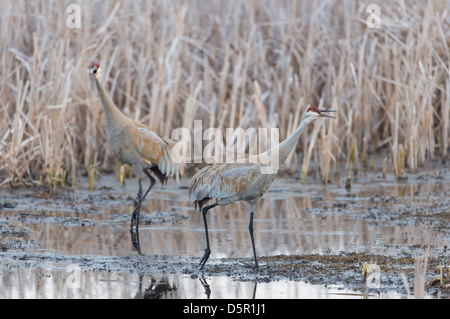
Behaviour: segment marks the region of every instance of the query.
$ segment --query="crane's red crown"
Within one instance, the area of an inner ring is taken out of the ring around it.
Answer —
[[[320,112],[318,108],[319,107],[313,106],[312,106],[308,108],[307,111],[308,112],[313,111],[311,112],[315,112],[320,114]]]
[[[100,67],[99,63],[95,62],[92,64],[92,68],[95,67],[100,68]]]

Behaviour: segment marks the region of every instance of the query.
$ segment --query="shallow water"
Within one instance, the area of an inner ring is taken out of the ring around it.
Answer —
[[[197,265],[206,245],[202,217],[189,204],[187,198],[188,179],[164,187],[156,186],[142,207],[139,234],[143,256],[137,256],[130,242],[129,223],[137,185],[130,179],[124,188],[120,188],[114,176],[103,176],[93,191],[78,189],[49,196],[44,192],[26,189],[0,190],[0,202],[10,202],[17,206],[0,210],[0,241],[2,245],[0,274],[2,298],[207,298],[204,284],[208,284],[211,298],[377,298],[405,296],[404,284],[384,282],[381,290],[363,290],[364,282],[359,278],[364,260],[356,260],[350,271],[333,270],[337,277],[325,275],[322,279],[307,268],[300,268],[300,274],[282,275],[275,272],[282,264],[271,265],[270,272],[251,272],[239,262],[252,263],[252,251],[248,228],[249,216],[244,203],[238,203],[215,208],[208,213],[208,224],[212,253],[204,271],[199,271]],[[438,177],[435,170],[408,176],[407,180],[400,181],[369,172],[361,173],[353,181],[353,188],[346,191],[344,179],[324,186],[321,182],[308,181],[307,186],[292,178],[277,178],[256,209],[254,222],[256,250],[264,265],[266,256],[295,256],[295,264],[304,256],[355,253],[400,257],[407,255],[413,257],[427,255],[444,263],[448,262],[447,246],[449,237],[449,203],[450,179],[446,168],[440,168]],[[398,267],[414,271],[414,264],[405,264]],[[394,274],[390,281],[396,281],[400,274]],[[301,267],[315,267],[313,262]],[[76,267],[75,272],[70,271],[69,265]],[[69,278],[76,283],[75,287],[69,283]],[[432,269],[427,276],[435,275]],[[351,282],[361,280],[355,285]]]
[[[5,289],[2,293],[2,299],[34,299],[38,298],[49,299],[72,298],[70,299],[87,298],[130,299],[208,299],[297,299],[376,298],[385,297],[398,298],[402,295],[392,293],[382,295],[362,293],[357,293],[339,286],[330,287],[286,280],[275,282],[259,282],[237,281],[224,276],[215,276],[205,280],[208,286],[209,293],[200,279],[194,279],[186,275],[172,275],[168,276],[157,274],[150,276],[140,276],[136,274],[131,274],[100,272],[82,272],[80,278],[80,286],[70,286],[67,282],[68,278],[64,272],[50,268],[30,270],[20,269],[9,274],[7,278],[2,278],[2,284],[5,288],[14,286],[14,289]]]

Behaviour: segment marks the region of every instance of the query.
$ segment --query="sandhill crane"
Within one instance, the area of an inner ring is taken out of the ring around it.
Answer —
[[[279,167],[281,167],[296,144],[304,128],[315,120],[326,117],[335,118],[322,113],[331,112],[337,112],[332,110],[323,110],[316,107],[309,107],[302,118],[302,120],[297,129],[284,141],[270,150],[255,157],[257,161],[253,161],[249,163],[226,163],[214,164],[204,167],[195,174],[191,180],[189,188],[189,200],[202,212],[205,230],[207,247],[203,256],[200,262],[200,270],[206,264],[211,252],[208,233],[206,214],[209,210],[218,205],[224,205],[238,201],[244,201],[248,203],[250,207],[250,217],[249,228],[254,258],[254,268],[259,268],[256,253],[253,234],[253,224],[254,212],[257,201],[269,188],[278,172]],[[268,161],[263,159],[269,156],[278,156],[278,165],[276,170],[270,174],[262,174],[262,168],[266,167]],[[205,206],[209,201],[214,201],[211,205]]]
[[[139,186],[136,206],[132,213],[130,232],[133,246],[140,253],[139,235],[138,233],[140,209],[141,204],[156,182],[154,176],[164,185],[169,178],[178,178],[183,166],[181,159],[175,152],[171,152],[175,143],[171,140],[162,138],[156,134],[153,130],[146,126],[127,117],[121,113],[106,92],[101,81],[101,70],[99,64],[96,62],[92,64],[91,71],[94,76],[96,85],[99,92],[105,115],[105,129],[108,142],[116,158],[123,163],[130,165],[133,169],[133,173],[137,175]],[[150,186],[143,195],[141,181],[143,172],[150,180]]]

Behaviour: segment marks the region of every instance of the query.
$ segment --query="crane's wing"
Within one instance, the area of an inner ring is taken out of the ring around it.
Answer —
[[[155,173],[163,175],[157,177],[161,180],[162,176],[169,177],[174,177],[178,178],[179,169],[182,164],[181,159],[173,155],[171,151],[174,144],[172,141],[163,139],[152,130],[146,126],[135,121],[134,126],[129,127],[134,138],[130,139],[137,152],[141,157],[143,161],[151,167],[156,167],[160,171]]]
[[[224,163],[210,165],[203,168],[195,174],[191,181],[189,188],[189,196],[191,203],[199,203],[202,207],[202,201],[212,199],[223,200],[230,199],[235,199],[244,194],[249,187],[256,180],[259,175],[259,164],[249,163],[235,164]]]

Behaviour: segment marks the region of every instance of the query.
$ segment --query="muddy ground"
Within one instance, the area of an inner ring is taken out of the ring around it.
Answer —
[[[345,189],[345,178],[338,178],[326,186],[311,177],[306,186],[294,178],[278,177],[258,206],[255,219],[255,237],[261,268],[256,270],[245,266],[253,262],[248,230],[248,215],[243,204],[222,207],[209,215],[212,256],[202,271],[198,266],[205,244],[202,218],[187,202],[187,179],[164,187],[158,185],[143,207],[140,228],[142,255],[138,255],[131,245],[128,227],[137,185],[132,179],[122,189],[113,175],[103,175],[92,190],[87,190],[83,181],[73,189],[67,188],[50,191],[46,188],[0,189],[0,274],[3,298],[131,298],[135,297],[178,298],[305,298],[362,297],[382,298],[416,296],[449,298],[450,288],[442,287],[439,277],[442,269],[443,287],[450,281],[450,174],[446,167],[435,165],[420,173],[412,174],[401,180],[368,171],[359,173],[353,180],[351,189]],[[363,276],[363,263],[375,264],[376,272],[366,281]],[[75,265],[82,278],[75,277],[69,265]],[[72,290],[68,279],[75,280],[77,291]]]

